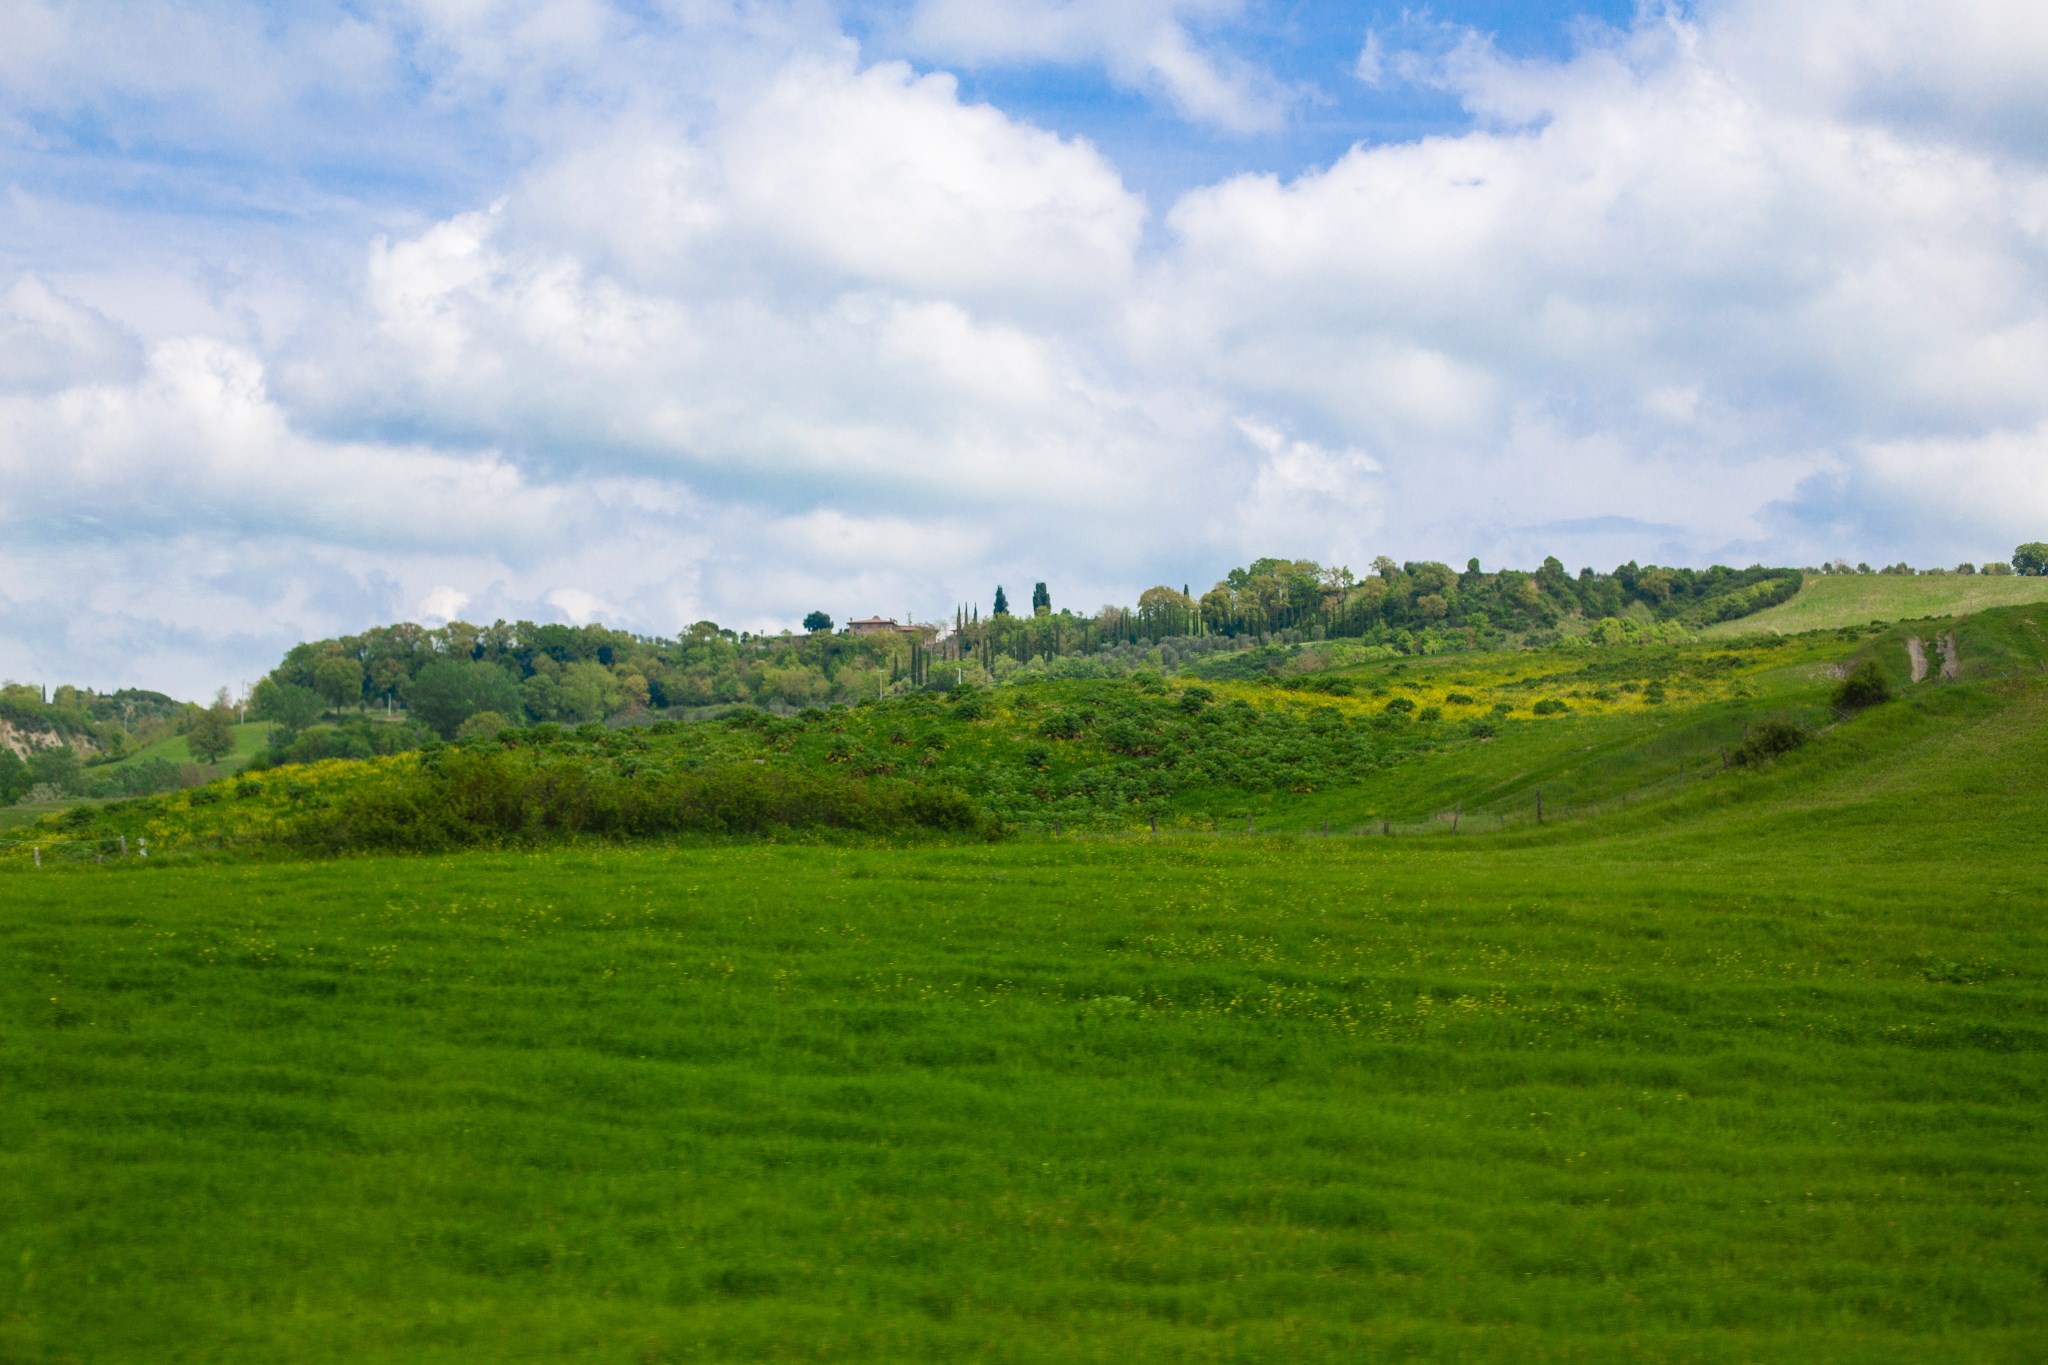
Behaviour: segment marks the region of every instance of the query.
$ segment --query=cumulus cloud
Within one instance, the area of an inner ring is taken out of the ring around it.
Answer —
[[[1977,439],[2040,414],[2044,284],[2040,209],[2047,184],[2036,165],[1986,144],[1928,140],[1927,126],[1894,127],[1853,98],[1778,100],[1784,47],[1748,41],[1759,15],[1737,7],[1689,23],[1660,15],[1565,62],[1510,62],[1471,34],[1428,58],[1431,77],[1456,90],[1489,125],[1459,137],[1355,149],[1328,168],[1290,181],[1250,176],[1188,194],[1169,215],[1176,246],[1155,275],[1143,315],[1148,344],[1226,389],[1276,395],[1381,453],[1413,508],[1436,501],[1417,484],[1450,467],[1479,473],[1491,489],[1520,483],[1532,431],[1579,452],[1548,463],[1555,477],[1609,500],[1627,483],[1588,482],[1587,441],[1619,440],[1641,470],[1674,455],[1654,486],[1693,513],[1695,553],[1763,536],[1764,492],[1803,466],[1812,475],[1874,458],[1887,432],[1942,432],[1994,466],[2003,447]],[[1904,51],[1917,25],[1905,25],[1887,50]],[[1736,499],[1706,492],[1733,480],[1744,488]],[[1888,518],[1870,528],[1892,540],[1902,529]],[[1396,58],[1369,49],[1375,71]],[[1762,67],[1736,60],[1768,49]]]
[[[1510,60],[1478,34],[1413,23],[1368,40],[1355,71],[1384,89],[1427,82],[1470,110],[1468,131],[1359,147],[1292,177],[1250,174],[1192,190],[1154,217],[1099,148],[964,98],[953,77],[856,49],[820,5],[394,2],[260,22],[236,5],[117,9],[29,3],[0,19],[0,117],[46,131],[66,109],[124,123],[158,107],[166,141],[247,168],[351,146],[345,186],[264,173],[264,211],[170,213],[79,197],[54,134],[4,153],[23,174],[0,307],[0,673],[176,685],[197,696],[300,639],[393,619],[535,615],[671,632],[701,617],[774,629],[807,611],[941,614],[954,601],[1047,577],[1063,601],[1126,598],[1152,580],[1193,581],[1260,553],[1509,560],[1984,559],[2042,531],[2048,447],[2048,178],[2037,99],[2048,61],[2031,7],[1969,0],[1945,28],[1912,4],[1716,2],[1589,34],[1566,60]],[[905,51],[956,65],[1081,61],[1220,127],[1262,127],[1290,98],[1209,36],[1240,11],[1222,0],[986,6],[928,0],[907,11]],[[407,117],[429,130],[382,179],[361,171]],[[192,59],[132,73],[149,33]],[[320,105],[399,112],[322,123]]]
[[[464,456],[423,447],[315,441],[300,434],[268,395],[260,361],[223,343],[188,338],[159,344],[135,383],[73,386],[46,398],[0,398],[0,476],[13,492],[0,510],[0,524],[22,542],[78,534],[137,537],[181,531],[197,522],[224,533],[263,526],[370,547],[487,545],[514,553],[574,528],[580,508],[559,490],[533,487],[514,469],[488,452]]]
[[[140,350],[133,335],[90,306],[60,296],[34,275],[23,275],[0,298],[0,392],[47,391],[89,380],[122,376],[136,369]]]

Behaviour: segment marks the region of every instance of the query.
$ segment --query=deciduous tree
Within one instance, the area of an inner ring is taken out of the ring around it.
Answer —
[[[360,703],[362,697],[363,671],[359,660],[336,654],[322,657],[313,667],[313,686],[337,710],[351,703]]]
[[[521,704],[520,689],[507,671],[491,664],[470,660],[440,660],[426,666],[406,689],[406,702],[413,715],[445,739],[454,739],[463,723],[477,713],[496,712],[502,715],[517,715]]]
[[[197,712],[192,718],[186,734],[188,747],[199,764],[213,765],[234,749],[233,711],[224,689],[211,706]]]

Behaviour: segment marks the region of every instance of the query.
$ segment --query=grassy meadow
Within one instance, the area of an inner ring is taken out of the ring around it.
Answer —
[[[1767,645],[1420,660],[1213,696],[1036,693],[1023,721],[932,712],[947,749],[909,745],[926,721],[880,706],[782,731],[706,726],[672,742],[732,747],[731,762],[831,748],[870,754],[1046,749],[1074,771],[1162,757],[1090,747],[1110,725],[1215,725],[1227,744],[1264,731],[1224,708],[1342,718],[1351,756],[1298,782],[1176,785],[1158,836],[1128,816],[986,838],[814,836],[524,845],[441,856],[308,859],[193,841],[149,860],[0,870],[0,1361],[881,1360],[2036,1361],[2048,1345],[2048,850],[2036,809],[2048,755],[2048,681],[2035,616],[2011,611],[1961,621],[1964,681],[1906,685],[1901,631],[1851,630]],[[1722,768],[1718,752],[1772,716],[1810,720],[1810,741],[1767,762]],[[1844,719],[1825,700],[1842,665],[1877,661],[1900,696]],[[1491,736],[1385,709],[1395,695],[1447,710],[1451,694],[1509,708]],[[265,791],[199,806],[134,803],[151,820],[263,805]],[[1093,707],[1082,736],[1048,741],[1045,719]],[[1395,835],[1322,835],[1384,812]]]
[[[234,748],[215,765],[199,765],[213,776],[237,771],[263,752],[273,727],[269,722],[239,723],[231,727],[235,741]],[[152,760],[161,760],[179,764],[196,763],[185,736],[179,734],[167,736],[103,767],[107,771]]]
[[[1763,611],[1708,627],[1703,633],[1710,637],[1737,637],[1761,631],[1789,634],[1927,617],[1948,617],[2048,601],[2048,578],[2015,576],[1808,574],[1800,591],[1787,601]]]

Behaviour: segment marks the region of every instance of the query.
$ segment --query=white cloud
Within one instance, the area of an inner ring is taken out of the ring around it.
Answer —
[[[0,392],[65,388],[75,383],[123,375],[136,369],[139,349],[134,337],[95,309],[57,294],[34,275],[23,275],[0,298]]]
[[[1994,535],[1993,548],[2002,550],[2006,543],[2040,539],[2048,522],[2048,419],[2027,428],[1994,430],[1975,437],[1954,436],[1874,442],[1861,447],[1851,466],[1856,485],[1846,490],[1860,503],[1895,519],[1903,534],[1963,556],[1982,555],[1984,543]]]
[[[545,542],[587,512],[562,491],[536,487],[493,453],[457,455],[417,446],[321,441],[302,435],[268,394],[261,362],[234,347],[199,338],[160,343],[135,383],[79,385],[46,397],[0,397],[0,476],[12,491],[0,508],[0,526],[23,540],[114,534],[126,538],[179,532],[197,523],[227,534],[258,525],[369,546],[490,546],[513,551]]]
[[[1354,448],[1332,450],[1252,419],[1240,419],[1236,426],[1261,457],[1242,517],[1246,536],[1256,536],[1276,551],[1318,556],[1331,562],[1365,563],[1373,537],[1382,531],[1385,511],[1378,479],[1382,469],[1365,451]]]
[[[413,614],[423,622],[439,625],[455,620],[472,599],[471,595],[450,585],[442,584],[434,587],[421,599]]]
[[[915,76],[901,63],[886,63],[857,71],[845,64],[802,63],[785,72],[722,140],[724,183],[737,229],[769,233],[797,257],[863,282],[967,298],[1096,295],[1123,285],[1144,211],[1110,166],[1090,148],[1013,122],[992,107],[961,104],[950,75]]]
[[[1731,62],[1753,50],[1725,34],[1757,21],[1740,9],[1688,24],[1659,18],[1565,63],[1511,63],[1466,34],[1429,69],[1497,125],[1457,137],[1354,150],[1331,167],[1290,182],[1248,176],[1187,195],[1170,214],[1177,245],[1153,277],[1141,327],[1150,353],[1203,371],[1215,386],[1283,407],[1376,450],[1413,512],[1435,503],[1422,471],[1506,463],[1532,429],[1553,432],[1575,452],[1554,467],[1579,502],[1619,503],[1631,470],[1652,471],[1674,518],[1688,525],[1692,554],[1758,539],[1767,488],[1798,502],[1786,479],[1872,458],[1887,432],[1940,431],[1968,452],[1989,428],[2024,428],[2048,403],[2032,375],[2047,372],[2042,170],[1984,143],[1930,142],[1926,126],[1893,127],[1854,102],[1776,101],[1778,73]],[[1463,501],[1468,512],[1499,504],[1519,480],[1491,475]],[[1631,451],[1614,482],[1585,442],[1602,438]],[[1740,497],[1694,497],[1691,468],[1741,489]],[[1887,517],[1869,529],[1886,540],[1911,535]]]

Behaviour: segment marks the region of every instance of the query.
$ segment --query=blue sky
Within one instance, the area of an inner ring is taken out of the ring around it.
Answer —
[[[2048,13],[2032,3],[1709,0],[1678,6],[1454,4],[1412,8],[1223,0],[360,0],[267,7],[230,0],[21,0],[0,21],[0,676],[203,692],[257,675],[290,642],[396,619],[587,618],[663,634],[705,617],[753,629],[883,609],[938,616],[1004,582],[1050,581],[1061,604],[1127,600],[1153,582],[1205,582],[1262,553],[1364,565],[1376,554],[1494,563],[1983,561],[2048,532]]]
[[[1132,185],[1163,205],[1188,189],[1241,173],[1292,175],[1330,163],[1355,144],[1396,142],[1467,130],[1474,121],[1455,93],[1393,78],[1371,86],[1358,78],[1357,65],[1369,33],[1395,41],[1426,42],[1462,31],[1485,33],[1505,55],[1523,58],[1566,58],[1590,26],[1626,27],[1636,6],[1609,2],[1576,5],[1475,3],[1423,6],[1293,3],[1254,5],[1200,27],[1203,35],[1307,95],[1278,126],[1249,133],[1177,117],[1170,103],[1140,88],[1117,85],[1100,64],[1072,65],[1037,62],[990,62],[962,70],[962,93],[1064,134],[1086,137],[1108,152]],[[880,53],[904,55],[890,28],[903,6],[877,7],[848,26]]]

